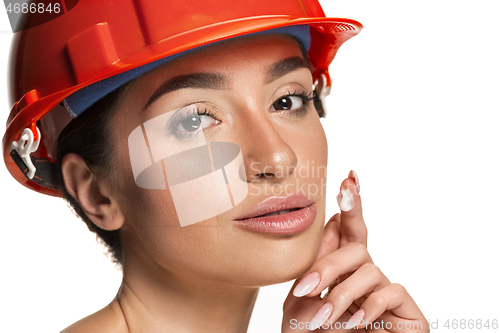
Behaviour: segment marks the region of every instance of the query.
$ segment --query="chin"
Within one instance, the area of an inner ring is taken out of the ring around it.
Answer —
[[[255,234],[247,235],[250,239],[240,243],[238,252],[242,254],[241,259],[238,264],[232,266],[232,272],[227,273],[234,278],[233,282],[240,285],[252,286],[259,287],[286,282],[297,278],[309,269],[314,262],[318,252],[323,232],[323,220],[317,221],[306,230],[299,234],[283,236],[271,236]]]

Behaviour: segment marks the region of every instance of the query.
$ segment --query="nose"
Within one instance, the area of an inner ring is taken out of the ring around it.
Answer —
[[[279,183],[286,179],[293,172],[297,165],[297,156],[294,150],[286,141],[287,136],[293,135],[293,133],[286,133],[286,127],[280,128],[279,124],[275,124],[270,118],[265,115],[261,114],[259,116],[246,118],[246,123],[240,127],[240,145],[244,161],[247,182],[258,181],[264,181],[272,183]]]

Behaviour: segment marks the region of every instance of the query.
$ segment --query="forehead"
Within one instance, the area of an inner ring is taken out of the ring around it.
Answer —
[[[143,112],[161,89],[179,77],[195,74],[213,74],[217,77],[223,77],[223,90],[219,91],[229,98],[246,97],[253,96],[255,92],[261,88],[267,89],[274,65],[290,58],[304,59],[304,65],[309,63],[304,57],[303,48],[299,47],[300,42],[293,37],[283,34],[270,34],[267,35],[246,36],[203,47],[169,62],[131,81],[124,92],[117,111],[113,115],[112,120],[119,128],[128,133],[139,123],[149,119],[151,115],[147,112]],[[200,90],[186,89],[182,89],[162,96],[161,108],[173,110],[198,101],[203,96],[199,95]],[[303,68],[296,72],[307,76],[308,82],[304,86],[312,85],[312,77],[310,69]],[[215,98],[211,92],[216,90],[206,90],[203,95],[205,99]],[[295,68],[294,64],[288,70]]]
[[[217,72],[222,74],[231,75],[240,70],[265,70],[269,65],[286,58],[297,56],[304,58],[304,53],[301,48],[298,40],[291,36],[283,34],[270,34],[266,35],[246,36],[228,40],[203,47],[171,61],[144,75],[136,80],[138,85],[142,85],[146,82],[152,83],[157,80],[161,80],[178,75],[202,72]]]

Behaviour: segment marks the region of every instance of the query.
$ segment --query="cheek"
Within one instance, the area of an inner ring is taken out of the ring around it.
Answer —
[[[139,154],[134,151],[129,151],[129,138],[131,134],[142,122],[136,112],[132,112],[138,107],[133,104],[131,105],[125,105],[121,111],[122,116],[119,117],[115,116],[113,120],[115,130],[112,134],[115,144],[116,171],[115,184],[115,190],[119,204],[128,220],[133,221],[149,221],[151,225],[160,224],[174,226],[178,225],[178,221],[172,197],[168,189],[144,189],[137,185],[132,168],[132,159],[137,164],[137,156],[131,159],[131,154]],[[162,182],[165,187],[163,174],[161,178],[153,178],[153,182],[147,183],[149,184]],[[154,216],[162,216],[163,220],[161,222]],[[137,148],[131,147],[132,150]],[[145,169],[145,173],[149,170]]]
[[[323,126],[320,121],[319,117],[315,114],[312,115],[314,119],[311,123],[310,127],[308,131],[308,135],[310,136],[309,145],[310,143],[311,154],[313,154],[317,157],[319,164],[326,166],[328,157],[327,141],[325,132]]]
[[[220,249],[225,247],[220,245],[220,239],[233,239],[222,235],[224,228],[219,227],[217,219],[211,219],[186,227],[181,227],[177,215],[172,195],[169,189],[143,189],[136,184],[133,175],[127,144],[122,141],[116,156],[117,168],[116,196],[125,218],[125,223],[121,230],[122,247],[128,262],[133,262],[136,267],[142,267],[147,270],[144,265],[159,265],[169,269],[180,271],[199,271],[210,272],[213,267],[213,263],[220,261],[224,254],[219,253]],[[192,204],[196,203],[195,197]]]
[[[287,131],[284,135],[286,135],[286,141],[294,151],[297,156],[298,165],[297,166],[298,178],[307,179],[314,182],[324,180],[326,181],[326,170],[328,158],[328,150],[326,136],[322,125],[317,115],[311,112],[304,122]]]
[[[154,265],[159,264],[170,269],[189,270],[189,262],[196,262],[196,257],[201,255],[206,249],[202,248],[207,245],[207,239],[203,239],[203,234],[180,226],[171,193],[168,189],[156,190],[141,188],[135,184],[130,166],[124,163],[120,169],[119,200],[119,204],[125,217],[125,223],[121,229],[122,247],[128,262],[132,262],[137,269],[148,269],[143,265]]]
[[[120,206],[129,222],[136,221],[148,221],[148,225],[152,226],[157,225],[165,225],[172,227],[179,225],[172,197],[168,189],[145,189],[137,185],[132,169],[130,154],[128,144],[128,136],[125,136],[117,147],[116,159],[117,179],[116,187],[117,195],[120,201]],[[155,178],[153,183],[163,182],[165,187],[164,178],[160,179]],[[163,217],[160,222],[159,217]]]

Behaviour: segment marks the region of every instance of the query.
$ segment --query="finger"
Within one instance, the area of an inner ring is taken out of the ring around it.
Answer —
[[[294,307],[297,302],[301,300],[294,295],[294,289],[295,291],[297,285],[301,282],[303,278],[299,278],[297,279],[296,279],[287,296],[284,302],[283,307],[283,312],[285,313],[289,311]],[[319,294],[318,293],[317,297],[318,300],[322,300]],[[312,297],[308,297],[308,299],[315,299]]]
[[[337,280],[341,275],[356,271],[361,265],[373,262],[365,246],[359,243],[349,243],[349,244],[328,255],[327,255],[315,262],[305,275],[301,278],[299,282],[293,289],[293,293],[295,297],[301,297],[306,295],[311,296],[319,295],[322,291]]]
[[[289,302],[285,311],[285,306],[283,313],[284,315],[282,325],[282,331],[285,332],[306,332],[310,331],[305,327],[301,327],[304,329],[301,329],[295,324],[302,323],[304,324],[302,326],[309,321],[308,320],[314,316],[314,315],[323,304],[319,296],[312,298],[307,298],[297,299],[296,297],[294,302]]]
[[[329,220],[325,227],[322,239],[318,253],[315,261],[316,261],[328,254],[332,253],[339,248],[340,240],[340,214],[337,213]]]
[[[354,305],[355,303],[357,307],[360,308],[362,304],[366,301],[367,297],[368,296],[363,296],[354,301]]]
[[[332,289],[326,300],[333,305],[333,310],[329,319],[334,321],[342,315],[354,302],[356,300],[363,296],[379,290],[391,284],[386,276],[382,273],[378,267],[370,263],[368,263],[363,265],[347,279]]]
[[[426,330],[428,327],[428,323],[416,304],[404,287],[397,283],[393,283],[371,294],[366,300],[360,308],[357,320],[351,320],[354,324],[360,320],[364,320],[364,324],[359,327],[365,327],[367,322],[373,322],[379,318],[385,312],[390,310],[394,316],[385,319],[394,322],[394,328],[399,321],[407,330],[409,328]]]
[[[358,189],[359,187],[359,181],[357,176],[354,171],[350,170],[349,177],[344,180],[341,185],[340,192],[337,198],[338,203],[341,210],[340,223],[341,240],[340,245],[341,246],[351,242],[358,242],[367,245],[367,229],[362,214],[362,209],[361,200]]]
[[[351,318],[353,314],[354,314],[361,308],[355,303],[357,302],[353,302],[348,308],[348,310],[343,314],[350,314],[350,315],[347,319]],[[342,316],[341,317],[342,319]],[[340,318],[339,319],[340,321]]]
[[[339,248],[340,234],[339,230],[340,228],[340,214],[337,213],[329,220],[325,227],[322,239],[320,246],[315,262],[326,255],[333,252]],[[304,274],[295,281],[287,296],[283,305],[283,311],[285,312],[289,310],[298,299],[292,294],[296,286],[301,280],[303,276],[307,275],[307,272]]]

